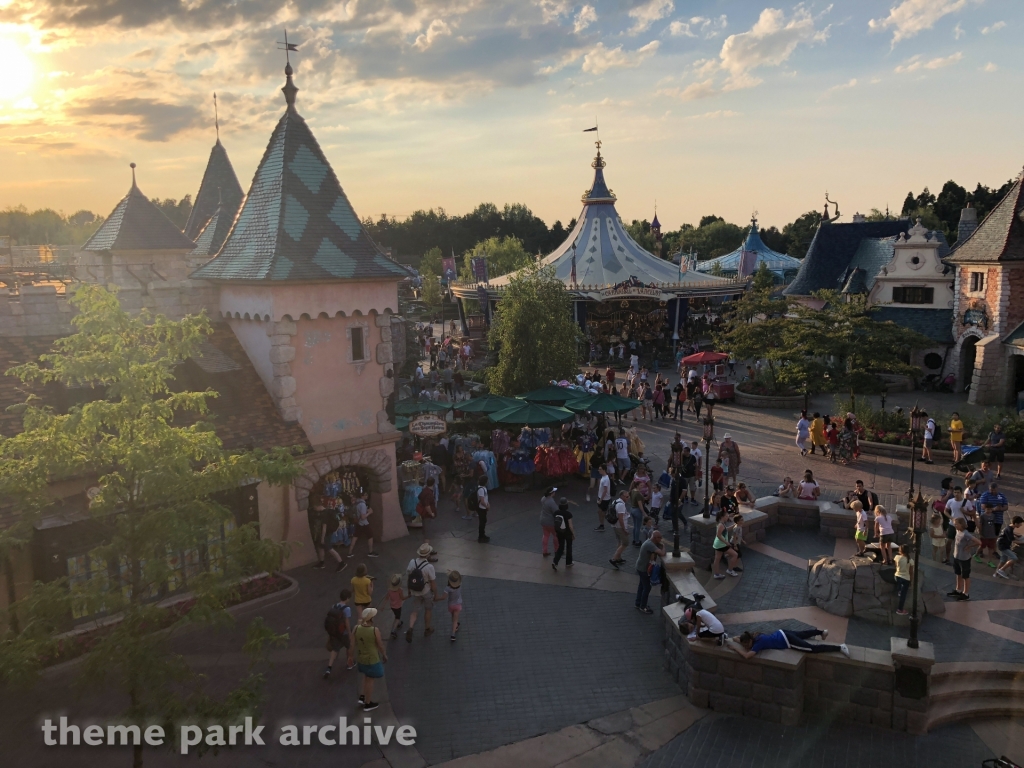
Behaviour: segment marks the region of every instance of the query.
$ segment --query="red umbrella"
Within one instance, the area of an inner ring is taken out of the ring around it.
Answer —
[[[688,365],[705,364],[721,362],[728,359],[728,354],[710,351],[703,351],[684,357],[682,360],[683,363]]]

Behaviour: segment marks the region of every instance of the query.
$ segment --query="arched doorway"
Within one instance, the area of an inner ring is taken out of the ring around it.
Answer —
[[[957,391],[964,392],[972,383],[977,353],[976,346],[979,338],[973,336],[969,336],[962,341],[960,355],[960,369],[958,379],[956,383]]]

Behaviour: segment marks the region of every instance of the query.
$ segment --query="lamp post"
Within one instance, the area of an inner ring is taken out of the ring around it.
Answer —
[[[919,408],[916,403],[910,414],[911,438],[911,447],[912,451],[911,458],[910,481],[910,487],[908,493],[908,506],[912,506],[915,477],[916,447],[916,435],[922,428],[927,417],[927,413]]]
[[[710,518],[709,491],[710,445],[714,438],[714,419],[711,417],[705,417],[703,421],[703,436],[705,444],[704,458],[705,458],[704,502],[702,516],[706,519]]]
[[[672,558],[681,558],[679,534],[679,504],[672,504],[673,547],[672,552]],[[676,482],[675,477],[672,482]]]
[[[923,499],[919,488],[916,500],[911,505],[914,536],[914,570],[911,588],[913,592],[910,625],[910,634],[907,644],[909,648],[915,649],[919,647],[918,638],[919,617],[918,608],[918,598],[920,570],[921,539],[925,530],[925,521],[928,508],[927,502]]]
[[[888,393],[887,385],[883,385],[881,391],[880,395],[881,405],[881,410],[884,412],[886,404],[886,400]]]

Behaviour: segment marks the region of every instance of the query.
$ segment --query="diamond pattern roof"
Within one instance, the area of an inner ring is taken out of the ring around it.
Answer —
[[[751,226],[744,244],[734,251],[714,259],[698,262],[697,271],[706,273],[711,272],[716,263],[724,273],[737,273],[743,253],[752,251],[757,253],[755,271],[760,268],[761,263],[767,264],[767,268],[774,273],[784,276],[786,272],[795,272],[800,268],[801,260],[772,250],[765,245],[760,237],[756,222]]]
[[[196,246],[190,255],[196,257],[203,257],[208,258],[215,255],[225,240],[230,230],[233,218],[229,213],[221,208],[217,208],[213,216],[201,230],[196,239]]]
[[[82,248],[86,251],[194,250],[195,243],[181,232],[139,189],[134,182],[128,194],[120,201],[109,216]]]
[[[986,217],[978,227],[962,244],[958,243],[956,248],[948,261],[955,264],[965,264],[975,262],[992,262],[1016,260],[1024,260],[1024,196],[1022,190],[1022,174],[1007,194]]]
[[[874,222],[824,223],[819,225],[806,255],[793,282],[783,290],[784,295],[802,296],[809,295],[819,290],[840,288],[852,261],[862,241],[867,238],[888,238],[907,232],[912,223],[907,220],[887,220]]]
[[[224,148],[218,138],[211,151],[201,184],[184,231],[190,239],[197,240],[201,231],[220,208],[224,213],[229,228],[242,203],[243,191]],[[218,251],[225,238],[221,237],[214,245],[210,255]]]
[[[218,254],[192,274],[196,278],[227,281],[313,281],[359,279],[401,279],[409,275],[406,269],[384,256],[363,228],[323,152],[303,118],[291,106],[277,124],[231,231]]]

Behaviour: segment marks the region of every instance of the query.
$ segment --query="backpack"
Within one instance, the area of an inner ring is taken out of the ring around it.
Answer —
[[[466,501],[468,510],[476,512],[479,511],[479,506],[478,502],[479,500],[478,493],[475,488],[471,495]]]
[[[997,549],[1002,550],[1009,550],[1012,548],[1014,541],[1014,530],[1012,526],[1006,526],[999,536],[997,543]]]
[[[561,510],[555,512],[553,517],[554,521],[554,527],[556,531],[563,531],[567,529],[566,519],[564,515]]]
[[[341,604],[337,604],[330,609],[324,619],[324,629],[331,637],[338,638],[344,636],[342,629],[345,619],[344,608]]]
[[[407,582],[408,589],[410,593],[420,593],[426,588],[426,580],[422,568],[426,565],[427,561],[421,562],[415,559],[413,569],[409,572]]]
[[[617,499],[608,509],[605,514],[607,522],[613,525],[617,524],[618,514],[618,505],[621,501],[621,499]]]
[[[935,425],[933,433],[933,439],[937,441],[941,439],[941,428],[938,422],[935,422]]]

